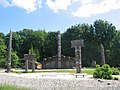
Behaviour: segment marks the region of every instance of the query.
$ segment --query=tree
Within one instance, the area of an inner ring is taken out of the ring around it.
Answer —
[[[12,68],[16,68],[20,67],[21,63],[19,58],[16,53],[17,52],[12,51],[11,58],[11,64]]]
[[[32,45],[34,53],[37,55],[36,58],[37,61],[40,61],[44,55],[43,56],[44,51],[44,47],[45,39],[47,35],[47,33],[43,30],[38,30],[34,31],[31,29],[23,29],[22,31],[14,32],[13,33],[13,50],[17,52],[16,54],[21,58],[23,58],[24,54],[28,54],[30,49],[31,49],[31,45]]]
[[[107,46],[109,46],[111,41],[112,41],[115,36],[116,30],[115,26],[112,25],[112,23],[110,23],[107,21],[100,20],[96,20],[93,25],[95,30],[95,34],[96,42],[100,43],[98,44],[103,44],[103,46],[105,46],[107,50]]]
[[[113,66],[118,67],[120,67],[120,31],[117,32],[115,37],[111,43],[111,46],[109,54],[110,54],[109,57],[110,55],[109,59],[109,62],[108,63]]]
[[[6,64],[6,48],[7,48],[4,41],[4,34],[2,33],[0,33],[0,67],[5,68]]]
[[[24,41],[22,37],[19,33],[20,32],[12,32],[12,47],[13,51],[15,51],[18,56],[21,57],[22,53],[21,55],[21,47],[23,43],[23,41]]]
[[[110,49],[110,45],[115,36],[116,30],[115,26],[112,25],[114,24],[107,22],[109,21],[97,20],[96,20],[93,25],[95,30],[94,29],[95,33],[95,40],[98,44],[98,45],[102,44],[104,47],[105,51],[105,57],[109,56],[107,55],[106,54],[107,54],[106,51]],[[106,59],[106,63],[108,63],[109,62],[107,57]]]
[[[97,47],[94,39],[95,37],[94,33],[94,29],[92,25],[84,24],[80,24],[73,26],[70,28],[69,27],[65,33],[63,33],[62,38],[62,51],[64,55],[70,56],[74,57],[75,53],[74,55],[74,49],[71,48],[71,41],[73,40],[77,40],[84,39],[84,47],[82,49],[82,58],[83,66],[90,66],[93,59],[94,61],[96,57],[97,58],[98,55],[96,55],[96,49]]]
[[[40,57],[39,51],[33,48],[33,45],[31,43],[31,48],[29,50],[29,54],[31,54],[35,55],[35,60],[38,61],[39,61]]]
[[[62,34],[62,41],[61,39],[62,43],[62,53],[67,56],[72,56],[72,58],[75,54],[74,53],[74,49],[71,48],[71,41],[74,40],[79,39],[83,39],[82,36],[83,31],[82,30],[80,23],[79,25],[71,26],[71,27],[67,29],[67,31]]]
[[[53,56],[57,54],[57,32],[48,32],[45,42],[45,57],[49,57]]]

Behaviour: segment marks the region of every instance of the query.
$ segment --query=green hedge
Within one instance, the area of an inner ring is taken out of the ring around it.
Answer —
[[[96,65],[95,72],[94,70],[93,76],[94,78],[98,78],[109,79],[113,79],[112,75],[112,71],[111,67],[107,64],[104,64],[101,68],[100,65]]]
[[[111,68],[112,72],[112,75],[119,75],[120,73],[118,68],[111,67],[113,68]]]

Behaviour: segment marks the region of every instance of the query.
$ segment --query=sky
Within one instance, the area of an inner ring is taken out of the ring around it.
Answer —
[[[0,0],[0,32],[4,33],[5,34],[9,33],[10,29],[12,29],[12,31],[19,31],[24,29],[24,28],[28,29],[39,30],[54,31],[58,31],[64,32],[70,27],[73,25],[86,23],[91,24],[93,24],[95,20],[96,20],[100,19],[105,20],[111,23],[113,23],[114,26],[116,26],[117,30],[120,30],[120,0]]]

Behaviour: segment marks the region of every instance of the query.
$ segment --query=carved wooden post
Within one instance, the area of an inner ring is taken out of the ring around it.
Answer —
[[[75,40],[71,41],[71,47],[74,48],[75,48],[75,53],[76,67],[76,72],[79,73],[81,72],[82,65],[81,56],[81,47],[85,46],[84,45],[84,40]]]
[[[104,47],[101,43],[100,47],[101,45],[101,53],[102,65],[105,64],[105,56]]]
[[[62,65],[61,60],[61,38],[60,31],[58,31],[58,68],[62,68],[62,66],[61,63]]]
[[[96,67],[96,61],[92,60],[92,64],[91,65],[92,67]]]
[[[28,63],[30,62],[32,62],[32,72],[36,71],[35,70],[35,60],[34,62],[35,58],[35,55],[31,54],[24,54],[24,60],[26,61],[25,64],[25,72],[28,72]],[[28,61],[29,59],[29,62]]]
[[[27,54],[24,54],[25,66],[25,72],[28,72],[28,61]]]
[[[35,62],[33,58],[32,60],[32,72],[36,71],[35,70]]]
[[[25,72],[28,72],[28,60],[25,60]]]
[[[12,43],[12,31],[10,30],[9,36],[9,40],[8,53],[7,66],[7,73],[9,73],[11,69],[11,55]]]

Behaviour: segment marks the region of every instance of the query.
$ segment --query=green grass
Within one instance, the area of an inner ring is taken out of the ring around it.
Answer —
[[[46,72],[50,72],[63,73],[72,73],[70,74],[77,72],[75,70],[71,69],[59,69],[57,70],[42,70],[41,73]]]
[[[96,68],[86,68],[88,69],[84,69],[83,68],[82,73],[85,73],[89,75],[93,75],[93,73],[95,69]]]
[[[48,70],[47,69],[43,70],[35,71],[34,73],[47,73],[51,72],[62,73],[68,73],[75,74],[76,72],[76,70],[74,69],[50,69]],[[92,75],[93,75],[93,73],[95,69],[93,68],[85,68],[87,69],[83,69],[82,72],[83,73],[85,73],[89,75],[89,74]],[[14,73],[26,73],[25,71],[11,71]],[[28,71],[27,73],[31,73],[32,73],[32,71]]]
[[[47,69],[43,70],[36,71],[33,73],[47,73],[51,72],[62,73],[72,73],[70,74],[77,72],[75,70],[71,69],[54,69],[48,70]],[[11,71],[14,73],[32,73],[32,71],[24,72],[26,71]]]
[[[0,90],[30,90],[26,88],[19,88],[13,85],[8,85],[4,84],[6,85],[0,85]]]

